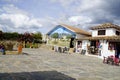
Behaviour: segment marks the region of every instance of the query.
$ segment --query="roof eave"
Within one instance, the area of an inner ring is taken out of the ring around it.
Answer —
[[[120,43],[120,36],[113,36],[109,37],[90,37],[80,38],[77,40],[108,40],[119,41]]]

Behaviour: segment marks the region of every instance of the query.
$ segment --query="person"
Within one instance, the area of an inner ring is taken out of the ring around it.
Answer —
[[[0,47],[2,54],[5,55],[6,54],[5,51],[5,47],[2,43],[0,46]]]
[[[119,67],[119,58],[116,54],[115,57],[114,61],[115,65],[118,65]]]
[[[23,46],[21,41],[18,45],[18,54],[21,54],[22,52],[22,48]]]

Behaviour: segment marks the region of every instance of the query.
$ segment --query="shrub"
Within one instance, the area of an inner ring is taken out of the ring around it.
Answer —
[[[5,46],[7,46],[6,50],[11,50],[9,51],[13,50],[13,48],[14,44],[10,42],[6,44],[8,45]]]
[[[36,43],[34,43],[33,46],[33,48],[38,48],[38,44]]]
[[[14,43],[5,41],[0,44],[3,44],[5,46],[5,50],[11,50],[9,51],[13,50]]]
[[[30,43],[26,43],[26,48],[30,48]]]

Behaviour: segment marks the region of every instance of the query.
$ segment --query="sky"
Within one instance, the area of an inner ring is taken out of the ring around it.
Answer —
[[[89,27],[93,27],[92,26],[104,23],[108,23],[109,22],[115,24],[120,25],[120,0],[0,0],[0,30],[2,30],[4,32],[17,32],[21,33],[28,32],[40,32],[45,34],[57,25],[61,24],[62,23],[78,27],[85,30],[89,30]]]

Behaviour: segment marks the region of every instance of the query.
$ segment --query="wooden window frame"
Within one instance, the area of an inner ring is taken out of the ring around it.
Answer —
[[[106,35],[106,30],[98,30],[98,35]]]
[[[118,31],[116,31],[116,35],[120,35],[120,32]]]

